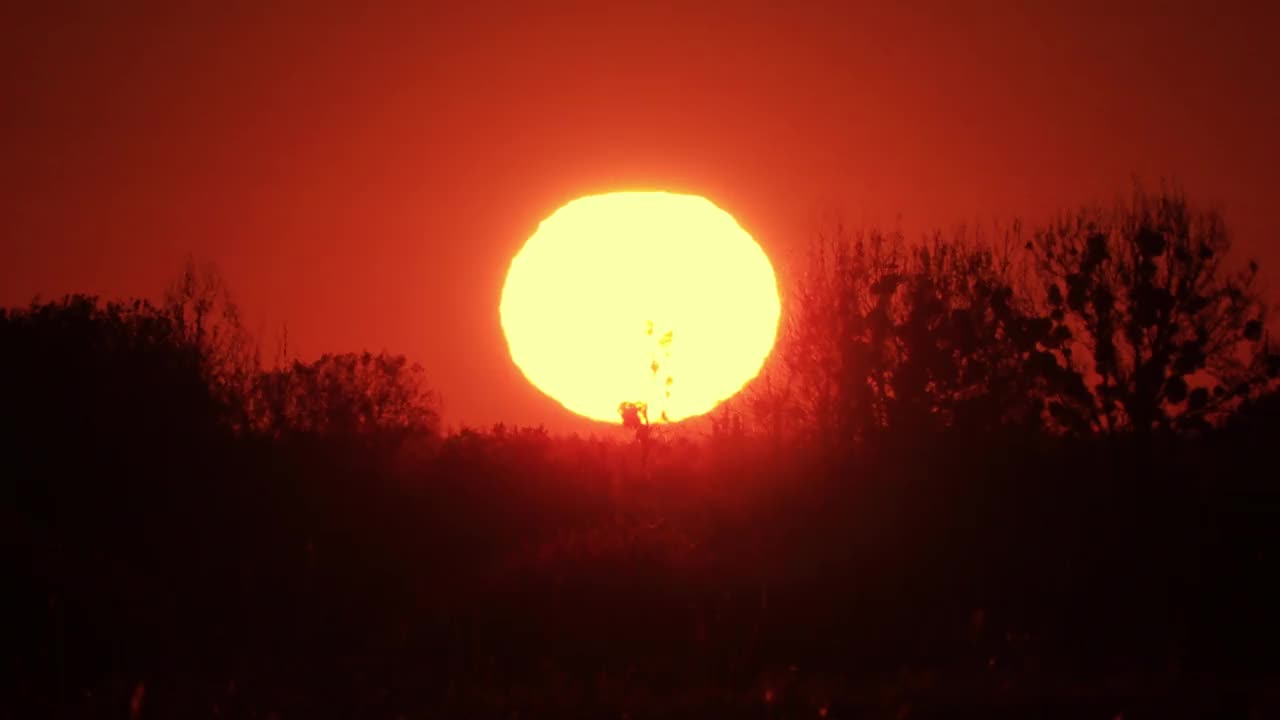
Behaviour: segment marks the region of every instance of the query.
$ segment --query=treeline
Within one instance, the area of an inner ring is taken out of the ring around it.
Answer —
[[[757,387],[748,413],[770,430],[817,434],[834,444],[859,443],[895,431],[989,430],[1006,425],[1059,435],[1123,432],[1201,431],[1220,423],[1253,398],[1274,388],[1280,360],[1264,336],[1267,308],[1258,289],[1258,264],[1230,258],[1230,237],[1219,213],[1195,210],[1182,195],[1167,190],[1152,196],[1138,189],[1129,201],[1112,208],[1086,208],[1028,232],[1017,224],[990,237],[960,231],[909,245],[898,233],[836,231],[817,240],[795,281],[789,316],[769,377]]]
[[[637,425],[591,437],[553,437],[533,427],[441,432],[438,398],[418,367],[395,355],[363,353],[265,361],[216,275],[189,266],[158,305],[74,297],[0,312],[0,451],[5,469],[4,535],[14,553],[14,670],[4,695],[20,716],[408,716],[725,715],[886,715],[977,707],[1016,714],[1050,705],[1094,713],[1158,707],[1165,716],[1206,716],[1256,704],[1277,672],[1274,574],[1280,494],[1268,468],[1280,423],[1280,400],[1256,265],[1233,266],[1223,220],[1167,192],[986,238],[958,233],[911,244],[895,234],[838,232],[818,240],[794,279],[778,348],[762,376],[702,426]]]

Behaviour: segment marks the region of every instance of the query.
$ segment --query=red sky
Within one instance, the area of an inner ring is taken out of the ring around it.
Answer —
[[[1280,205],[1278,10],[1270,3],[978,3],[832,4],[705,2],[674,10],[669,3],[581,4],[394,3],[381,10],[247,3],[83,3],[0,11],[0,305],[76,292],[157,297],[188,255],[218,264],[268,351],[283,322],[300,356],[368,348],[404,353],[421,362],[444,396],[447,421],[484,425],[499,420],[568,428],[566,412],[525,384],[506,354],[496,313],[506,263],[542,217],[576,195],[609,189],[648,187],[703,193],[731,212],[778,259],[801,247],[824,217],[920,229],[1019,216],[1035,220],[1057,209],[1124,193],[1132,176],[1177,178],[1195,200],[1226,210],[1241,252],[1276,272],[1280,251],[1267,215]]]

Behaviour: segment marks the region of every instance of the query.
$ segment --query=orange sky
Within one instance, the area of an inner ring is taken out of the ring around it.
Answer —
[[[496,313],[507,261],[544,215],[579,194],[608,189],[650,187],[702,193],[730,211],[777,258],[799,247],[824,216],[901,226],[910,231],[962,221],[1041,217],[1055,208],[1125,192],[1132,174],[1176,176],[1196,200],[1226,209],[1242,250],[1276,273],[1280,251],[1266,220],[1280,204],[1280,101],[1269,80],[1280,75],[1274,3],[1152,3],[1121,10],[1122,3],[972,3],[905,3],[890,11],[877,5],[705,2],[670,10],[671,5],[395,3],[382,10],[316,10],[318,5],[245,2],[176,10],[177,3],[77,3],[97,10],[0,9],[0,204],[0,304],[71,292],[157,296],[188,254],[219,265],[266,344],[287,321],[292,345],[305,359],[327,351],[388,349],[420,361],[444,395],[449,423],[520,422],[570,428],[566,412],[525,384],[506,354]]]

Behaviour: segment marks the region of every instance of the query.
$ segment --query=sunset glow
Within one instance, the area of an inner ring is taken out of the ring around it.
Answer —
[[[620,422],[618,407],[623,402],[646,403],[650,421],[675,421],[703,414],[736,392],[758,372],[773,345],[780,312],[777,284],[770,262],[758,243],[726,212],[703,197],[659,192],[622,192],[584,197],[570,202],[545,219],[510,264],[499,311],[512,359],[531,383],[575,413],[606,422]]]

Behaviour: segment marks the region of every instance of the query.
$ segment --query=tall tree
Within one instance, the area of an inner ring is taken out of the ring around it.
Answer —
[[[259,366],[256,343],[243,325],[239,308],[220,272],[212,264],[200,265],[189,258],[178,276],[165,292],[162,309],[182,343],[196,355],[209,387],[224,405],[234,425],[241,426],[247,421],[242,415],[253,378]]]
[[[1147,432],[1154,428],[1202,427],[1264,383],[1268,375],[1263,335],[1266,308],[1256,288],[1257,263],[1232,271],[1226,260],[1232,241],[1220,212],[1194,210],[1181,192],[1166,189],[1152,195],[1138,188],[1128,202],[1109,210],[1091,208],[1063,218],[1037,233],[1031,245],[1044,297],[1053,317],[1073,330],[1083,351],[1071,361],[1092,380],[1092,396],[1087,416],[1094,427],[1104,431],[1126,429]]]
[[[1047,411],[1050,398],[1058,409],[1086,394],[1081,377],[1061,360],[1070,329],[1039,312],[1028,296],[1020,271],[1016,226],[995,242],[959,231],[948,237],[938,233],[918,245],[908,246],[900,235],[839,233],[819,239],[810,252],[806,270],[797,283],[780,346],[779,372],[783,393],[764,399],[790,401],[825,443],[843,444],[892,431],[914,433],[954,428],[983,432],[1007,424],[1039,429],[1049,426],[1078,430],[1067,413]],[[773,413],[777,402],[766,402]]]

